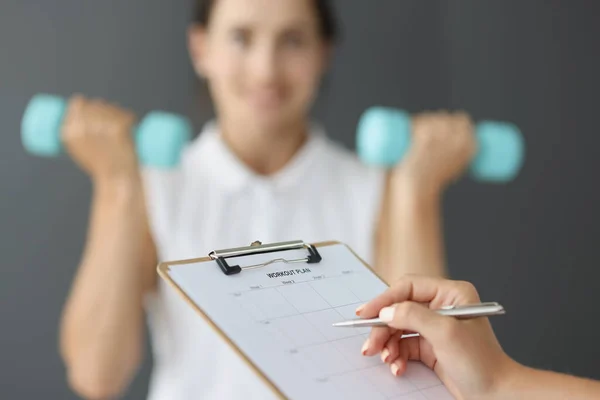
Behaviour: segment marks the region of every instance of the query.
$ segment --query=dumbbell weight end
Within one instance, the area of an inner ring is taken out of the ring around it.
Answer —
[[[67,102],[60,97],[47,94],[36,94],[29,102],[27,106],[21,122],[21,138],[24,148],[31,154],[43,157],[58,157],[62,152],[62,148],[60,136],[61,128],[67,107]]]
[[[179,164],[182,150],[191,139],[192,126],[189,120],[178,115],[161,111],[152,111],[145,116],[136,128],[135,137],[136,151],[141,164],[165,169],[174,167]]]
[[[385,167],[393,167],[398,161],[402,159],[409,148],[410,144],[411,120],[409,114],[400,110],[394,110],[383,107],[371,107],[363,113],[359,121],[357,139],[357,149],[361,160],[367,164]]]
[[[477,180],[483,180],[494,183],[503,183],[508,182],[516,178],[521,169],[524,162],[525,154],[525,144],[523,136],[518,128],[513,124],[504,122],[490,121],[481,121],[476,125],[477,147],[478,145],[477,153],[471,163],[469,172],[472,177]]]

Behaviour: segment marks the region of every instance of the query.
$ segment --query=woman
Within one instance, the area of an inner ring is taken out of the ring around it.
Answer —
[[[157,261],[204,256],[213,249],[235,247],[259,240],[266,242],[302,239],[306,241],[339,240],[348,244],[375,267],[388,282],[418,266],[417,272],[433,275],[445,274],[440,217],[440,198],[446,185],[463,171],[474,151],[470,120],[465,115],[440,113],[416,116],[413,128],[414,143],[403,164],[389,173],[361,165],[352,153],[331,142],[317,125],[312,124],[308,116],[335,39],[335,26],[328,0],[200,0],[197,18],[189,33],[189,47],[194,68],[207,83],[218,115],[186,150],[177,171],[139,170],[129,132],[135,118],[127,111],[106,103],[77,97],[71,100],[63,133],[70,155],[92,178],[94,190],[89,236],[84,255],[65,308],[61,328],[61,353],[66,363],[70,387],[86,398],[106,398],[125,391],[143,356],[144,311],[148,311],[154,354],[154,364],[149,399],[194,399],[265,398],[265,388],[236,356],[175,292],[156,279]]]
[[[357,310],[357,314],[364,318],[379,316],[387,323],[389,327],[373,329],[363,348],[363,355],[368,356],[380,354],[383,361],[390,365],[391,372],[397,377],[405,373],[408,360],[419,360],[434,371],[456,399],[480,399],[485,400],[508,399],[600,399],[600,382],[591,379],[572,376],[565,374],[534,369],[523,365],[510,358],[502,349],[487,318],[464,320],[441,316],[430,309],[436,309],[444,305],[466,305],[480,302],[479,294],[472,284],[466,282],[452,281],[438,277],[414,275],[402,278],[386,291]],[[400,339],[399,330],[419,332],[420,337]]]

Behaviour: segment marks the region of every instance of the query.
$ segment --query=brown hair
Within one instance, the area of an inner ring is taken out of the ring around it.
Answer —
[[[319,20],[321,34],[324,39],[329,41],[333,41],[337,38],[338,30],[332,6],[330,0],[313,0],[314,2]],[[197,0],[196,5],[196,11],[194,17],[194,22],[199,24],[202,26],[206,26],[209,22],[212,11],[217,0]]]

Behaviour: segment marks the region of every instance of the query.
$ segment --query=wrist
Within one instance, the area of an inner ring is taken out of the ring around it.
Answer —
[[[522,382],[531,382],[531,369],[511,359],[509,359],[500,370],[495,380],[489,396],[486,396],[486,400],[517,399],[522,388],[520,388]]]
[[[406,204],[413,206],[437,206],[441,200],[443,192],[442,187],[438,184],[429,179],[424,179],[417,174],[414,174],[402,169],[397,169],[392,172],[391,181],[391,188],[394,193],[404,199]]]
[[[97,177],[93,180],[94,192],[97,197],[118,204],[129,203],[133,201],[137,203],[137,202],[142,200],[144,195],[142,182],[139,175],[132,174],[130,175],[122,175],[106,177]]]

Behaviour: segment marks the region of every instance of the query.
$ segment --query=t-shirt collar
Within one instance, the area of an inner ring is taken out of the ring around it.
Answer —
[[[199,136],[192,145],[190,149],[190,155],[195,168],[200,169],[196,172],[208,177],[212,185],[218,185],[227,190],[234,191],[242,190],[250,185],[270,187],[275,190],[283,190],[297,188],[301,182],[311,171],[321,159],[322,150],[327,139],[323,128],[315,122],[311,123],[307,140],[286,166],[273,175],[265,176],[255,173],[234,154],[220,135],[218,125],[213,121],[209,121],[203,128]]]

